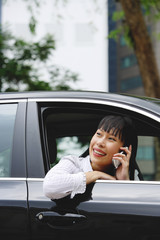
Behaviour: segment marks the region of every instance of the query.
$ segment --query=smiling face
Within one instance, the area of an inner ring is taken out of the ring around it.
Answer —
[[[89,152],[91,160],[91,163],[93,170],[102,171],[104,172],[112,166],[112,159],[114,154],[119,152],[120,151],[120,147],[122,147],[124,143],[121,140],[117,134],[117,136],[113,135],[113,131],[111,130],[108,132],[107,132],[102,129],[98,129],[92,138],[90,143]]]

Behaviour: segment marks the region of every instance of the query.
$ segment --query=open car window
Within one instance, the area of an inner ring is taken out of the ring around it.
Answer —
[[[46,167],[46,172],[60,160],[63,156],[68,155],[77,155],[79,156],[85,152],[89,146],[89,143],[91,138],[95,132],[99,122],[105,115],[110,114],[121,114],[121,112],[118,113],[117,111],[113,112],[101,110],[89,109],[72,107],[62,108],[49,107],[41,108],[42,122],[41,120],[42,134],[42,144],[44,147],[44,159]],[[160,181],[160,174],[159,170],[160,166],[160,156],[159,151],[160,147],[160,134],[159,125],[153,120],[147,117],[132,113],[128,115],[130,115],[134,121],[136,126],[138,137],[138,147],[136,160],[139,167],[143,176],[143,179],[149,181]]]
[[[156,167],[160,165],[159,143],[159,139],[158,137],[148,136],[139,136],[138,139],[138,146],[136,160],[143,176],[143,179],[149,181],[153,180],[151,181],[157,180],[155,181],[160,181],[160,173]],[[84,137],[72,136],[73,137],[68,136],[67,137],[57,138],[57,156],[56,163],[64,156],[72,154],[75,155],[80,156],[89,147],[89,143],[91,138],[91,136]]]
[[[67,136],[65,137],[61,137],[56,139],[57,147],[57,155],[56,162],[58,162],[63,156],[70,155],[74,155],[79,156],[88,149],[91,136]]]

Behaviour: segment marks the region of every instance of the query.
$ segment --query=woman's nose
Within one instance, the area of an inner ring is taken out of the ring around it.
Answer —
[[[103,147],[104,147],[105,143],[105,142],[104,138],[102,138],[98,140],[97,145]]]

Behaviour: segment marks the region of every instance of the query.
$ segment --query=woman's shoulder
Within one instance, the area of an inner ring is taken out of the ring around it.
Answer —
[[[75,165],[75,167],[83,171],[85,171],[89,169],[91,171],[90,159],[89,155],[85,157],[80,157],[76,155],[66,155],[68,156],[64,156],[60,161],[62,163],[64,163],[64,161],[67,165],[67,162],[71,164]]]
[[[77,168],[81,171],[87,172],[88,171],[92,171],[92,168],[90,162],[90,157],[89,155],[85,157],[79,157],[74,155],[70,158],[72,158],[72,160]]]
[[[89,156],[85,157],[80,157],[76,155],[67,155],[63,157],[62,158],[60,161],[70,161],[74,163],[74,164],[79,163],[81,163],[89,159]]]

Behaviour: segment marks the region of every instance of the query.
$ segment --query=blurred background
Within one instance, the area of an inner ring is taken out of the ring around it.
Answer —
[[[159,23],[160,15],[160,4],[158,0],[153,1],[145,0],[40,0],[0,0],[0,14],[1,28],[0,51],[0,62],[1,66],[0,75],[0,91],[46,90],[67,90],[71,89],[80,90],[86,90],[110,92],[120,92],[139,95],[146,95],[152,97],[159,97],[160,88],[159,71],[160,66],[159,62],[160,54],[160,27]]]
[[[9,31],[15,38],[25,41],[14,45],[21,47],[16,55],[17,60],[21,60],[20,64],[25,63],[29,66],[31,61],[37,72],[38,77],[36,77],[32,70],[28,74],[28,78],[33,77],[28,81],[47,81],[53,90],[58,88],[66,90],[69,88],[76,89],[85,90],[108,91],[108,61],[107,46],[108,42],[107,37],[108,28],[107,19],[107,8],[105,0],[101,0],[97,2],[92,0],[86,1],[71,0],[67,1],[63,0],[56,1],[56,0],[27,1],[23,0],[9,0],[5,1],[1,1],[1,13],[2,31]],[[36,43],[40,43],[39,50],[34,49],[30,52],[29,46],[25,43]],[[40,59],[38,51],[44,51],[45,59]],[[17,77],[13,76],[14,79],[18,81]],[[22,84],[19,85],[20,89],[22,88]],[[48,43],[45,38],[49,38]],[[10,89],[15,87],[10,85]],[[15,55],[13,50],[11,54]],[[29,50],[26,52],[22,49]],[[36,53],[36,57],[32,55]],[[49,53],[45,50],[48,49]],[[42,49],[42,43],[44,48]]]
[[[0,0],[0,92],[11,91],[68,90],[87,90],[117,93],[123,93],[160,98],[160,79],[159,75],[160,63],[160,0],[141,0]],[[155,169],[155,153],[156,145],[158,141],[152,137],[140,137],[137,158],[139,165],[145,167],[144,171],[145,179],[154,179]],[[82,148],[86,149],[86,145],[76,137],[57,140],[58,152],[58,159],[64,155],[69,154],[68,149],[75,149],[75,153],[82,152]]]

